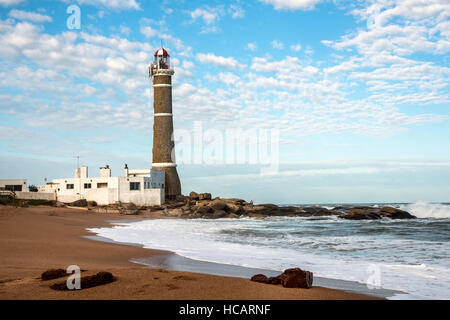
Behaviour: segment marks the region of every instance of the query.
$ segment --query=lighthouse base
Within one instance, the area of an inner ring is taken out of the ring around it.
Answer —
[[[165,196],[166,200],[175,200],[177,196],[181,195],[181,185],[179,177],[177,172],[176,167],[162,167],[154,166],[151,168],[155,170],[164,171],[165,173]]]

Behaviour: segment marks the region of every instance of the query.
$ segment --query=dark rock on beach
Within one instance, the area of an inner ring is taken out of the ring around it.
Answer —
[[[95,201],[87,201],[87,206],[90,207],[96,207],[97,206],[97,202]]]
[[[257,274],[251,277],[251,281],[265,283],[269,282],[268,281],[268,280],[267,276],[266,276],[262,274]]]
[[[41,280],[45,281],[59,278],[67,276],[66,270],[62,269],[49,269],[41,274]]]
[[[88,202],[84,199],[79,199],[81,200],[77,200],[68,204],[69,206],[80,207],[86,207],[88,206]]]
[[[281,275],[280,275],[273,277],[269,277],[267,281],[268,284],[272,284],[274,285],[281,284]]]
[[[80,282],[81,289],[85,289],[102,285],[110,283],[114,281],[115,281],[115,277],[109,272],[105,272],[103,271],[91,276],[81,277]],[[57,283],[56,283],[50,286],[51,289],[56,290],[68,290],[66,281],[63,282]]]
[[[280,284],[287,288],[306,288],[308,289],[312,287],[313,279],[313,272],[305,271],[299,268],[290,268],[292,269],[287,269],[281,274],[275,277],[267,278],[265,275],[261,274],[254,275],[251,279],[251,281],[277,285]]]
[[[292,268],[284,271],[284,272],[281,276],[281,283],[283,287],[290,288],[308,288],[308,289],[312,287],[313,277],[313,273],[308,271],[301,270],[300,268]]]

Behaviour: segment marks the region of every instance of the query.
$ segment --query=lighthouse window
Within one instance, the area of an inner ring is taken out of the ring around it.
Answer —
[[[66,189],[70,190],[68,189],[74,189],[74,184],[67,184],[66,187]]]
[[[91,183],[85,183],[84,186],[85,189],[91,189]]]
[[[130,191],[133,191],[140,190],[140,182],[130,182]]]

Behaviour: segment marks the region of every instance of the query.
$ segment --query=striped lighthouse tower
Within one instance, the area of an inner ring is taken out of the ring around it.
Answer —
[[[154,54],[154,61],[150,67],[149,74],[150,78],[153,78],[154,102],[154,107],[153,148],[152,152],[153,154],[152,169],[165,171],[165,194],[167,200],[174,200],[176,196],[181,195],[181,186],[179,177],[176,169],[175,152],[173,137],[172,91],[172,75],[175,73],[170,64],[170,57],[167,51],[162,47]]]

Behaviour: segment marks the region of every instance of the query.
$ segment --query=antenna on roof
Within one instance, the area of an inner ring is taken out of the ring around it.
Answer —
[[[73,158],[77,158],[77,168],[81,167],[79,166],[79,162],[80,156],[78,155]]]

